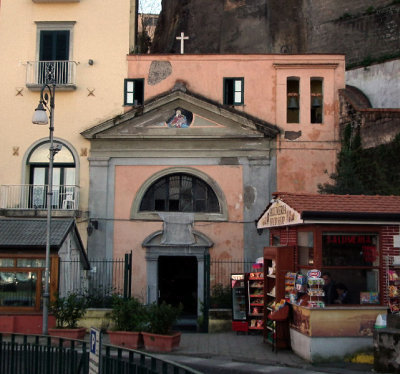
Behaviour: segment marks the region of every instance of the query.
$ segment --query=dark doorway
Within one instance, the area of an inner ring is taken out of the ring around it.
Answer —
[[[197,290],[198,286],[197,282],[198,274],[198,269],[197,258],[193,256],[160,256],[158,262],[158,278],[159,300],[160,303],[164,301],[169,304],[177,307],[181,302],[183,305],[183,315],[190,316],[197,315]]]

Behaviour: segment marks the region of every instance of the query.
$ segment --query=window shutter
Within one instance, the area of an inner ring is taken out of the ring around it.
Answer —
[[[135,87],[135,81],[130,79],[125,79],[124,90],[124,105],[134,105]]]

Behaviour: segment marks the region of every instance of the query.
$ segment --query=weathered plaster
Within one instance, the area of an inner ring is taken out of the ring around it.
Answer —
[[[168,77],[172,73],[172,69],[171,64],[167,61],[152,61],[152,62],[149,69],[148,78],[148,84],[151,85],[155,85],[159,83]]]

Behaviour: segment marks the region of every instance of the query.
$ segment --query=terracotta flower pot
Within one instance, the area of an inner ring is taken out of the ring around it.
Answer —
[[[146,350],[153,352],[170,352],[174,349],[178,347],[180,342],[181,334],[180,332],[173,333],[172,335],[164,335],[142,332],[144,342],[144,346]]]
[[[139,332],[123,331],[109,331],[108,329],[107,333],[109,337],[110,341],[112,345],[120,346],[131,349],[135,349],[139,348],[143,346],[143,338],[141,333]]]
[[[48,334],[53,337],[55,337],[55,338],[52,339],[53,344],[58,344],[59,339],[56,339],[56,337],[62,337],[60,338],[69,339],[83,340],[85,336],[86,332],[86,328],[63,329],[57,328],[49,328],[48,330]],[[65,342],[63,346],[69,346],[69,342]]]

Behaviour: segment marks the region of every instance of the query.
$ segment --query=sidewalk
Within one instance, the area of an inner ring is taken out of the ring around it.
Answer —
[[[299,357],[290,350],[279,350],[273,353],[271,345],[263,343],[263,339],[261,335],[239,335],[234,332],[212,333],[202,333],[182,332],[180,347],[172,353],[162,355],[167,356],[169,360],[180,362],[180,357],[187,357],[211,359],[264,365],[267,366],[279,366],[295,368],[311,371],[334,373],[363,373],[372,371],[372,365],[363,365],[344,362],[336,362],[320,364],[312,364]]]

